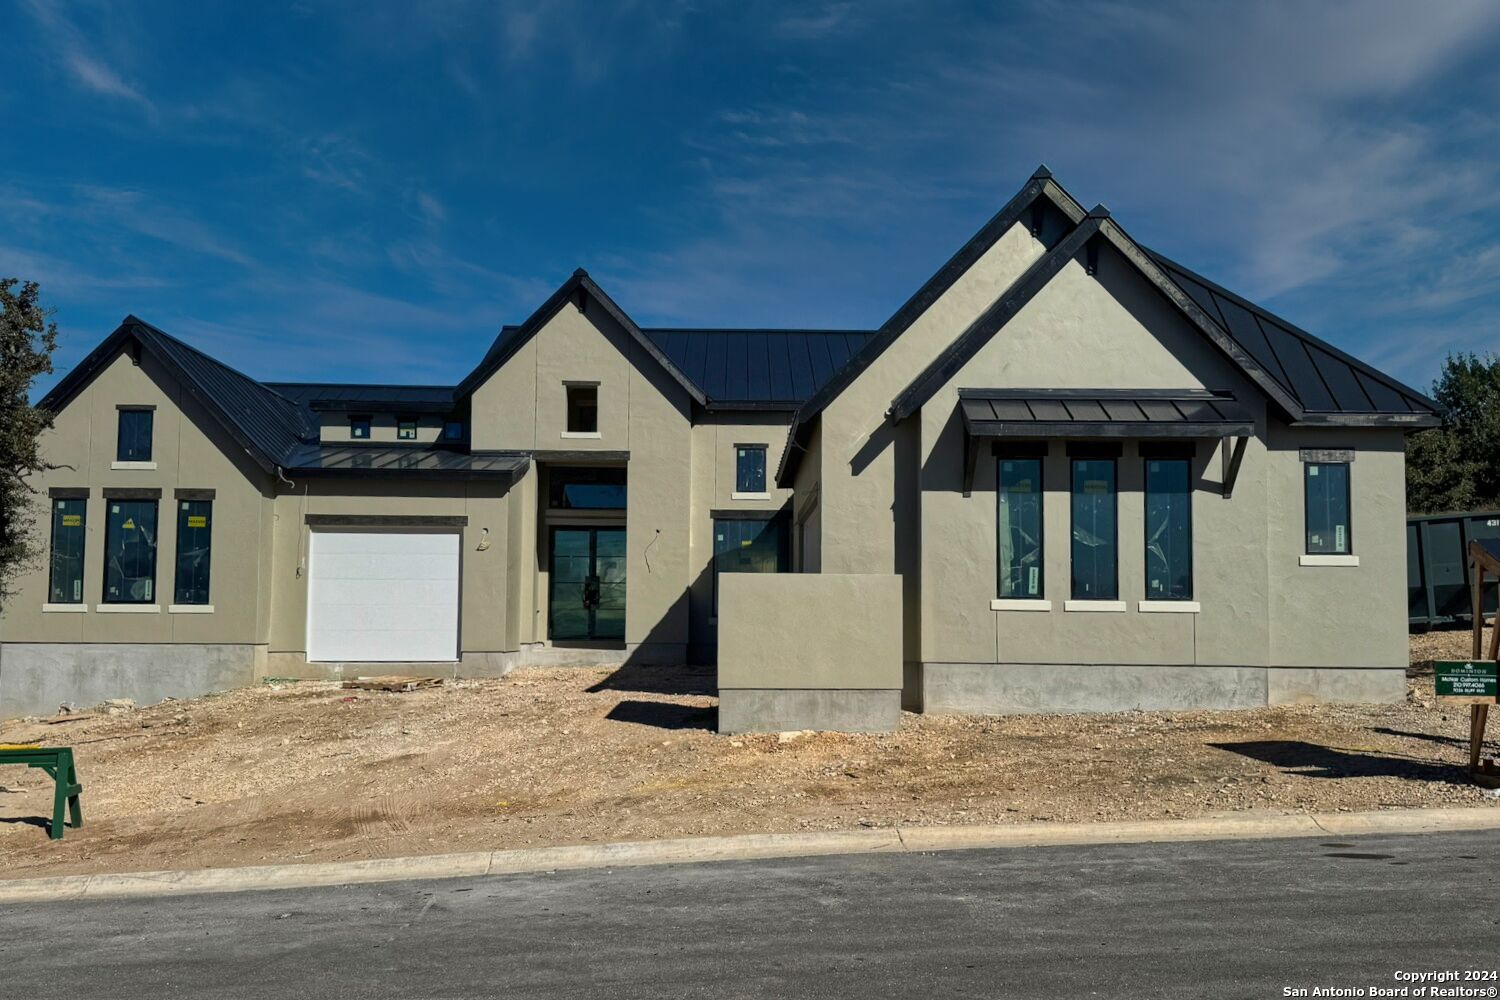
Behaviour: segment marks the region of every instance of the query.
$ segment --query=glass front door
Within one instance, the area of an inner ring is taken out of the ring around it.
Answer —
[[[550,638],[554,641],[623,641],[625,630],[626,586],[625,529],[604,527],[557,527],[552,530],[550,565]]]

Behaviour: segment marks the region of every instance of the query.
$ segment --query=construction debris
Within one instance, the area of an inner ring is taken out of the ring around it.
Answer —
[[[400,693],[441,686],[443,682],[442,677],[388,676],[380,677],[360,677],[343,681],[342,688],[350,690],[361,690]]]

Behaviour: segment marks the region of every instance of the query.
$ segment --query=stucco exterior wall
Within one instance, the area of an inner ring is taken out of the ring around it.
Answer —
[[[536,449],[538,462],[551,462],[547,452],[628,452],[627,569],[626,645],[640,658],[683,660],[691,636],[689,607],[693,452],[690,396],[597,303],[589,302],[583,310],[566,303],[509,361],[474,391],[471,439],[475,449]],[[534,580],[531,597],[517,593],[518,615],[517,639],[522,645],[546,642],[548,562],[545,516],[537,514],[547,498],[532,495],[524,501],[541,521],[522,538],[512,576],[524,588]],[[598,436],[576,436],[566,431],[566,386],[570,383],[598,384]],[[560,464],[576,464],[578,459],[555,459]]]
[[[42,443],[45,455],[59,468],[36,477],[37,515],[45,555],[18,579],[18,595],[0,614],[0,641],[36,643],[215,643],[256,644],[265,642],[266,596],[259,583],[269,560],[269,539],[264,535],[270,480],[206,413],[147,354],[138,365],[122,353],[60,413]],[[100,613],[103,596],[106,489],[116,487],[160,489],[154,612]],[[212,613],[171,613],[176,561],[178,488],[214,489],[210,593]],[[51,487],[88,487],[82,611],[44,612],[48,592],[51,501],[46,494]],[[114,469],[118,437],[118,406],[153,406],[152,469]]]

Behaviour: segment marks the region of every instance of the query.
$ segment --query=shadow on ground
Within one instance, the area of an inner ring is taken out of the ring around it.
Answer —
[[[717,673],[714,667],[661,666],[625,664],[587,690],[592,693],[607,691],[624,691],[656,694],[717,695]]]
[[[604,717],[611,721],[632,723],[670,730],[700,729],[714,731],[717,727],[717,708],[637,700],[622,700]]]
[[[1290,774],[1314,778],[1391,777],[1409,780],[1469,784],[1466,772],[1457,765],[1357,751],[1344,750],[1301,741],[1271,740],[1208,744],[1215,747],[1280,767]]]

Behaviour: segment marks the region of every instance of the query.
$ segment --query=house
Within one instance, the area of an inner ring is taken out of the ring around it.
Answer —
[[[877,331],[644,329],[580,270],[519,326],[505,328],[468,377],[451,386],[266,383],[235,371],[132,315],[42,400],[58,414],[45,449],[58,468],[37,482],[51,549],[0,618],[0,715],[50,711],[62,701],[185,696],[268,677],[425,670],[490,677],[523,663],[707,663],[715,659],[723,573],[821,574],[846,596],[803,602],[813,631],[861,599],[860,577],[899,578],[883,628],[901,672],[840,710],[838,674],[817,695],[848,728],[886,727],[900,709],[981,712],[1159,707],[1236,707],[1301,700],[1398,700],[1406,689],[1404,434],[1439,421],[1433,401],[1131,239],[1102,207],[1087,212],[1043,168]],[[790,625],[775,619],[752,622],[763,635]]]

